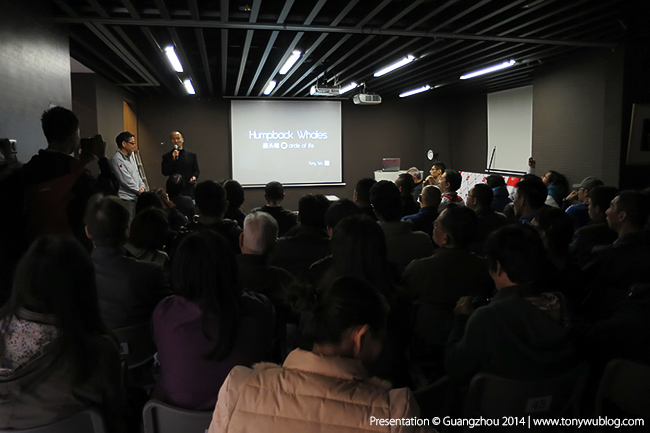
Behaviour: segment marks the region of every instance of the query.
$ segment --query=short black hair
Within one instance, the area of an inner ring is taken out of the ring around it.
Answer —
[[[44,112],[41,118],[42,129],[48,143],[53,142],[61,142],[77,131],[79,127],[79,121],[76,115],[71,110],[58,106],[50,109]]]
[[[486,181],[487,185],[491,188],[504,187],[506,186],[505,180],[504,180],[503,176],[494,174],[487,176]]]
[[[213,217],[221,216],[225,213],[227,200],[225,188],[219,183],[213,180],[205,180],[196,185],[194,193],[196,205],[203,215]]]
[[[124,142],[128,142],[131,138],[135,137],[135,135],[128,131],[124,131],[117,135],[117,136],[115,140],[118,148],[122,149],[122,143]]]
[[[337,226],[338,222],[347,217],[353,215],[358,215],[362,213],[362,209],[349,199],[342,199],[331,204],[325,215],[326,228],[334,228]]]
[[[85,217],[85,222],[89,233],[94,244],[98,246],[112,246],[123,245],[126,241],[126,231],[129,225],[130,216],[130,212],[121,200],[115,196],[105,196],[97,195],[92,197],[87,206]]]
[[[136,215],[145,209],[150,208],[154,208],[164,210],[164,204],[161,198],[153,191],[146,191],[138,195],[136,202],[135,211]]]
[[[517,191],[517,195],[523,196],[525,200],[530,208],[536,210],[544,206],[548,194],[546,186],[540,178],[536,176],[519,181],[516,185]]]
[[[486,209],[490,209],[494,196],[494,194],[491,187],[486,184],[476,184],[473,188],[472,193],[477,202],[481,208]]]
[[[223,185],[226,191],[227,199],[229,203],[228,208],[231,209],[239,209],[245,201],[244,189],[238,181],[230,179],[226,181]]]
[[[451,202],[437,220],[443,231],[447,233],[452,239],[454,246],[458,248],[467,248],[474,240],[478,231],[478,217],[474,211],[465,206],[460,206]]]
[[[284,196],[284,190],[283,186],[280,182],[276,181],[270,181],[265,187],[265,194],[269,200],[274,201],[282,200]]]
[[[460,187],[462,182],[462,178],[459,172],[455,170],[451,169],[447,169],[443,172],[446,176],[446,180],[450,185],[450,189],[453,191],[457,191]]]
[[[574,234],[574,224],[572,219],[561,209],[549,206],[544,206],[535,213],[534,219],[537,223],[539,228],[545,232],[548,247],[553,253],[563,255],[567,253]]]
[[[169,230],[169,223],[166,215],[163,210],[153,207],[149,207],[136,214],[131,224],[129,235],[129,243],[137,248],[162,250]]]
[[[322,194],[306,194],[299,201],[299,216],[301,225],[307,227],[312,227],[326,229],[325,219],[325,215],[330,204],[328,199]]]
[[[374,179],[370,178],[361,178],[356,184],[355,189],[358,199],[359,200],[365,202],[370,202],[370,189],[378,182]]]
[[[413,176],[407,173],[403,173],[398,176],[395,182],[399,189],[401,186],[401,194],[406,196],[411,194],[415,186],[415,182]]]
[[[445,164],[441,162],[437,162],[433,164],[433,167],[440,170],[444,173],[446,170],[446,164]]]
[[[497,262],[513,283],[521,285],[539,282],[547,271],[546,263],[546,253],[541,239],[535,229],[525,224],[512,224],[501,228],[492,233],[487,239],[484,250],[490,271],[494,273],[497,271]]]
[[[650,213],[650,200],[648,196],[640,191],[632,190],[623,190],[617,196],[617,210],[626,212],[626,218],[634,227],[642,229],[648,220]]]
[[[166,182],[166,192],[170,197],[174,197],[180,195],[183,190],[185,183],[183,178],[181,174],[177,173],[169,176]]]
[[[618,188],[611,186],[599,186],[592,188],[589,192],[589,197],[593,206],[598,206],[603,213],[610,207],[611,201],[615,198],[618,193]]]
[[[374,211],[386,221],[390,222],[399,220],[401,216],[401,196],[398,187],[393,182],[386,180],[381,180],[374,185],[370,191],[370,203],[372,204]]]

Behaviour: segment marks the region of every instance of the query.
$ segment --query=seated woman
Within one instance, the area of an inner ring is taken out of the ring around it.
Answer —
[[[76,240],[70,237],[44,237],[35,241],[18,266],[15,274],[12,299],[0,311],[0,429],[27,429],[56,422],[92,405],[100,407],[109,431],[118,430],[123,395],[120,358],[117,347],[100,318],[93,264],[88,254]]]
[[[312,351],[296,349],[290,353],[282,366],[271,364],[258,364],[252,369],[235,366],[220,391],[209,433],[254,431],[275,432],[304,431],[332,432],[347,431],[393,431],[390,426],[383,429],[375,424],[371,425],[371,418],[411,418],[419,415],[419,410],[408,388],[392,389],[389,383],[369,376],[365,367],[377,357],[382,347],[382,338],[386,331],[387,305],[381,293],[355,277],[342,277],[334,282],[317,305],[307,327],[313,343]],[[416,427],[401,427],[400,432],[416,431]]]
[[[161,368],[161,374],[152,397],[175,406],[195,410],[212,410],[217,400],[218,390],[232,368],[237,365],[248,366],[268,358],[273,344],[274,318],[273,308],[267,298],[262,295],[242,291],[238,282],[235,256],[226,240],[219,234],[207,230],[190,234],[181,241],[172,263],[171,282],[176,295],[165,298],[158,305],[153,314],[154,340],[158,349],[158,358]]]

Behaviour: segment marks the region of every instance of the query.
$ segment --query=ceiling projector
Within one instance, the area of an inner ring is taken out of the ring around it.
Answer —
[[[359,93],[353,96],[353,100],[354,104],[361,105],[375,105],[380,104],[382,100],[380,96],[376,94]]]
[[[340,93],[340,86],[330,87],[316,84],[318,85],[313,85],[310,89],[310,95],[315,96],[338,96]]]

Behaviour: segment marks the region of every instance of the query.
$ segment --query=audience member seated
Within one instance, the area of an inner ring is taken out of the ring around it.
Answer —
[[[188,221],[193,221],[195,210],[193,199],[188,196],[182,195],[182,193],[185,188],[185,182],[181,174],[176,173],[168,177],[166,183],[166,192],[170,201],[174,203],[177,209],[186,217]]]
[[[371,217],[376,221],[377,217],[374,212],[372,206],[370,202],[370,191],[373,186],[378,182],[371,178],[361,178],[357,183],[353,195],[353,201],[362,209],[363,213]]]
[[[423,185],[422,172],[416,167],[412,167],[407,170],[407,173],[411,175],[414,180],[414,187],[412,191],[412,195],[413,199],[417,202],[423,188],[424,184]]]
[[[151,313],[160,299],[169,294],[169,287],[162,266],[128,257],[123,247],[127,239],[129,216],[129,211],[119,198],[112,196],[106,197],[96,196],[90,201],[86,215],[86,232],[94,246],[91,256],[95,268],[100,314],[105,324],[111,329],[122,328],[151,321]]]
[[[238,181],[230,179],[223,184],[226,191],[228,203],[228,208],[225,215],[225,218],[236,221],[242,229],[246,215],[241,208],[245,200],[244,189]]]
[[[169,257],[164,251],[165,243],[168,238],[169,224],[164,211],[151,207],[143,210],[136,215],[131,224],[129,230],[129,239],[125,245],[127,253],[138,260],[156,263],[160,265],[167,271],[169,267]]]
[[[260,208],[255,208],[250,212],[263,211],[271,215],[278,222],[279,230],[279,236],[284,236],[286,232],[297,224],[296,214],[283,208],[281,204],[285,197],[284,189],[281,183],[276,181],[271,181],[265,187],[265,192],[264,196],[267,204]]]
[[[420,208],[416,214],[408,215],[403,217],[401,221],[409,221],[411,224],[411,231],[421,231],[426,233],[431,238],[433,231],[433,224],[438,215],[438,209],[441,199],[440,190],[436,187],[427,184],[422,190],[422,192],[419,197]]]
[[[177,209],[175,204],[169,199],[165,191],[161,187],[154,190],[141,193],[137,199],[135,209],[136,215],[143,210],[151,207],[163,210],[167,217],[171,230],[178,231],[188,223],[188,219]]]
[[[98,407],[109,430],[117,432],[123,415],[123,393],[121,377],[121,362],[117,346],[100,317],[93,265],[88,254],[77,241],[70,237],[41,237],[34,242],[21,261],[16,271],[12,301],[4,306],[0,314],[0,386],[2,393],[0,400],[0,429],[28,429],[52,423],[72,415],[91,405]]]
[[[592,176],[586,178],[579,184],[573,184],[574,191],[566,197],[564,204],[569,205],[566,209],[567,215],[571,218],[574,223],[574,231],[586,225],[590,220],[588,208],[589,204],[589,195],[591,190],[596,187],[604,185],[602,181]],[[570,204],[575,201],[577,204]]]
[[[279,325],[284,325],[288,321],[292,308],[293,291],[296,283],[295,278],[287,271],[281,268],[269,265],[269,255],[275,244],[278,233],[278,226],[276,220],[267,213],[260,211],[249,214],[244,221],[244,228],[240,238],[240,248],[243,253],[236,256],[239,281],[242,288],[265,295],[275,307]]]
[[[286,270],[299,279],[307,279],[309,269],[312,264],[330,254],[329,238],[325,225],[325,214],[329,206],[329,202],[323,194],[309,194],[302,197],[299,201],[299,224],[288,231],[285,236],[278,239],[270,258],[270,263]]]
[[[568,249],[573,236],[573,222],[569,216],[558,208],[546,206],[537,211],[534,218],[531,223],[536,228],[541,238],[546,251],[548,261],[560,272],[564,272],[568,264]],[[575,269],[576,273],[579,270]]]
[[[311,351],[296,349],[289,354],[282,366],[271,364],[258,364],[254,368],[234,367],[220,391],[209,433],[256,431],[274,432],[305,431],[333,432],[350,431],[373,431],[377,428],[370,425],[369,414],[378,418],[390,418],[394,419],[418,417],[419,409],[408,388],[392,389],[388,382],[370,377],[367,368],[381,351],[383,335],[386,331],[387,307],[379,292],[356,278],[346,277],[336,281],[316,307],[308,325],[308,333],[313,344]],[[413,427],[400,427],[400,432],[423,431]]]
[[[476,184],[469,192],[466,199],[466,205],[476,213],[478,220],[477,235],[470,248],[474,252],[483,256],[483,246],[486,240],[491,233],[507,224],[508,220],[502,213],[495,211],[492,207],[494,196],[493,189],[486,184]]]
[[[516,184],[516,190],[513,199],[513,208],[515,217],[522,223],[531,222],[538,210],[544,206],[547,195],[546,187],[539,177],[532,175],[525,175],[521,181]]]
[[[400,221],[401,213],[401,198],[397,186],[392,182],[384,180],[377,182],[370,190],[370,201],[386,239],[388,260],[397,266],[400,273],[412,260],[429,256],[433,253],[433,246],[428,235],[423,232],[411,232],[410,223],[405,221]]]
[[[509,196],[509,192],[506,186],[505,180],[502,176],[493,174],[488,176],[486,180],[487,185],[492,188],[493,194],[493,200],[491,206],[495,211],[504,213],[505,206],[513,202],[512,201]]]
[[[537,380],[562,374],[575,364],[575,347],[569,336],[569,324],[562,298],[551,293],[545,294],[539,292],[554,287],[540,287],[539,282],[546,271],[545,251],[540,238],[532,228],[524,225],[509,225],[498,230],[490,236],[486,245],[486,253],[490,274],[497,288],[497,294],[487,305],[474,309],[472,297],[461,297],[454,310],[455,318],[447,347],[445,364],[447,374],[458,382],[467,383],[477,372],[486,372],[517,380]]]
[[[553,207],[560,208],[564,198],[568,192],[568,181],[564,175],[554,170],[549,170],[542,178],[542,182],[547,186],[547,196],[545,202],[546,205]]]
[[[429,176],[424,180],[425,185],[437,186],[442,176],[446,170],[446,165],[441,162],[436,162],[431,167]]]
[[[450,205],[438,218],[434,224],[433,240],[439,247],[434,251],[433,256],[414,260],[403,273],[402,284],[413,300],[431,305],[436,305],[450,311],[461,296],[478,296],[485,298],[491,296],[494,286],[489,275],[486,261],[469,251],[468,247],[473,240],[478,226],[477,215],[470,209],[463,206]]]
[[[588,210],[590,221],[587,225],[577,230],[574,234],[573,240],[570,246],[570,253],[573,261],[578,265],[582,267],[588,260],[592,251],[595,247],[603,246],[612,244],[617,238],[617,233],[609,228],[606,218],[606,212],[612,201],[618,193],[618,188],[607,186],[599,186],[592,189],[589,194],[589,199]]]
[[[417,199],[413,199],[412,192],[415,186],[413,176],[407,173],[401,173],[395,181],[395,183],[399,189],[402,201],[402,216],[411,215],[417,213],[420,207],[417,202]]]
[[[438,208],[439,215],[451,203],[461,206],[464,206],[464,200],[455,192],[461,187],[462,178],[459,172],[455,170],[447,169],[441,177],[438,183],[438,186],[441,191],[441,202]]]
[[[198,217],[196,222],[188,224],[186,228],[188,232],[209,230],[213,231],[223,236],[228,242],[235,254],[240,254],[239,239],[242,230],[236,222],[229,219],[224,218],[228,203],[227,201],[225,188],[217,182],[212,180],[206,180],[197,184],[194,190],[194,195]]]
[[[153,329],[160,367],[160,376],[153,393],[152,397],[177,407],[194,410],[211,410],[215,406],[219,389],[231,369],[237,365],[249,366],[269,358],[273,340],[274,322],[272,305],[263,295],[242,291],[237,280],[237,267],[235,257],[226,240],[216,233],[207,230],[190,234],[183,239],[173,260],[171,276],[172,285],[176,295],[165,298],[158,305],[153,314]]]

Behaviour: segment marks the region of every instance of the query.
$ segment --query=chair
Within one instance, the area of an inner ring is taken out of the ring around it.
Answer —
[[[156,349],[153,339],[152,330],[152,326],[150,322],[112,330],[118,341],[119,345],[120,354],[122,358],[126,363],[129,369],[133,369],[142,366],[152,360]]]
[[[646,418],[650,418],[650,366],[623,359],[614,359],[608,363],[600,382],[596,396],[596,402],[595,417],[600,417],[603,413],[603,404],[605,400],[609,400],[624,411],[634,415]]]
[[[477,418],[481,416],[502,421],[496,429],[509,432],[520,432],[542,431],[550,427],[545,426],[539,427],[524,425],[504,425],[502,417],[519,420],[523,418],[527,421],[529,415],[533,418],[559,418],[571,407],[573,411],[573,417],[577,418],[580,397],[588,375],[588,365],[583,363],[563,375],[549,379],[530,381],[520,381],[503,378],[489,373],[480,373],[474,376],[470,384],[466,401],[465,414],[466,418]],[[472,431],[466,425],[465,432]]]
[[[213,411],[195,411],[178,408],[161,402],[156,400],[150,400],[145,405],[143,411],[144,433],[206,433],[212,420]]]
[[[49,425],[21,430],[4,430],[0,429],[0,433],[105,433],[106,431],[102,417],[96,409],[88,408],[69,417]]]

